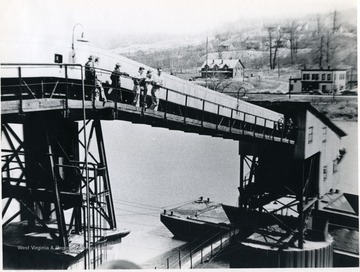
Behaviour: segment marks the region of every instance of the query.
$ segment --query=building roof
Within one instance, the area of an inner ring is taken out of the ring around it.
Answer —
[[[322,69],[316,68],[318,69],[301,69],[301,72],[312,71],[326,72],[329,71],[327,72],[336,71],[347,71],[347,69]]]
[[[248,101],[250,102],[270,109],[285,114],[290,112],[295,113],[301,111],[307,110],[313,114],[320,120],[335,133],[340,137],[343,137],[347,135],[344,131],[334,124],[330,119],[320,112],[314,107],[312,106],[310,102],[289,102],[279,101],[275,102],[269,101]]]
[[[232,44],[230,41],[229,41],[225,41],[221,43],[220,46],[228,47],[233,45]]]
[[[243,64],[240,59],[216,59],[212,60],[208,60],[208,65],[211,70],[216,64],[220,70],[222,67],[223,69],[224,65],[226,65],[231,69],[235,68],[235,66],[239,63],[244,68],[245,68]],[[200,69],[205,68],[206,62],[206,60],[201,67],[202,68]]]

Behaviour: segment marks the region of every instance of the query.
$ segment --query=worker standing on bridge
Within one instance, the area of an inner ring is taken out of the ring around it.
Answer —
[[[158,99],[156,95],[156,93],[164,84],[164,79],[162,75],[162,68],[158,68],[157,70],[157,74],[154,78],[153,80],[153,84],[151,92],[152,104],[150,107],[150,109],[157,110],[158,104]]]
[[[139,98],[141,90],[143,92],[146,86],[145,87],[145,82],[146,76],[144,72],[145,68],[140,66],[137,74],[135,78],[133,79],[134,85],[133,91],[134,95],[133,103],[131,103],[135,106],[139,106]]]
[[[143,107],[145,110],[147,107],[147,100],[146,102],[147,93],[152,90],[153,78],[152,71],[150,70],[148,70],[146,75],[145,82],[145,86],[144,90],[141,90],[140,95],[140,107]]]
[[[120,63],[116,63],[115,67],[110,77],[111,81],[112,81],[111,86],[111,87],[108,92],[109,95],[111,95],[112,91],[115,91],[115,94],[118,93],[120,97],[115,96],[117,95],[113,96],[115,97],[114,101],[117,100],[118,97],[120,102],[124,102],[123,100],[121,88],[121,80],[120,76],[124,75],[127,76],[130,74],[122,72],[120,70],[121,65]]]
[[[95,73],[95,88],[96,86],[95,93],[95,98],[94,96],[95,101],[103,101],[104,103],[107,102],[107,98],[106,98],[104,89],[102,85],[102,83],[100,79],[102,73],[101,72],[99,65],[99,57],[96,57],[95,60],[95,66],[97,67],[94,67]],[[100,92],[99,90],[100,88]]]
[[[284,118],[282,117],[281,116],[277,123],[278,127],[277,128],[279,131],[280,137],[283,137],[284,131]]]
[[[293,129],[294,124],[292,118],[291,119],[290,117],[286,123],[286,132],[285,137],[288,138],[291,136],[291,133]]]
[[[85,67],[85,87],[87,95],[89,95],[90,91],[94,85],[95,83],[95,72],[94,67],[93,56],[90,55],[88,58],[88,62],[86,62]]]

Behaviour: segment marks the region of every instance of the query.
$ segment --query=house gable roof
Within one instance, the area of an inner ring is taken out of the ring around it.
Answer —
[[[226,66],[231,69],[235,68],[238,63],[244,68],[245,68],[240,59],[217,59],[213,60],[209,60],[208,63],[209,68],[212,69],[216,64],[220,70],[224,65],[228,65]],[[206,62],[206,60],[201,67],[201,69],[205,68]]]

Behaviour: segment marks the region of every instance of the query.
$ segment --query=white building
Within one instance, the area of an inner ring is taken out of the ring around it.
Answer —
[[[323,93],[341,92],[345,89],[346,85],[346,69],[321,69],[301,69],[301,78],[289,78],[289,91],[292,92],[299,92],[297,91],[306,92],[320,91]]]

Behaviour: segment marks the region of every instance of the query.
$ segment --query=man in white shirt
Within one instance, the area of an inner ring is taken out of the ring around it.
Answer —
[[[164,86],[164,79],[162,75],[162,70],[163,69],[159,68],[157,69],[157,73],[153,80],[152,88],[151,92],[152,104],[150,107],[150,109],[157,110],[158,104],[158,99],[156,95],[156,93],[160,88]]]
[[[145,80],[146,76],[144,72],[145,68],[140,66],[137,74],[133,81],[134,81],[134,86],[133,90],[134,96],[133,102],[132,104],[139,107],[139,101],[140,91],[143,91],[145,87]]]
[[[94,67],[95,69],[95,85],[96,89],[95,91],[95,95],[94,99],[97,101],[102,100],[104,103],[108,101],[107,100],[104,89],[101,82],[100,78],[102,74],[99,65],[99,57],[95,57]],[[99,91],[100,88],[100,93]]]

